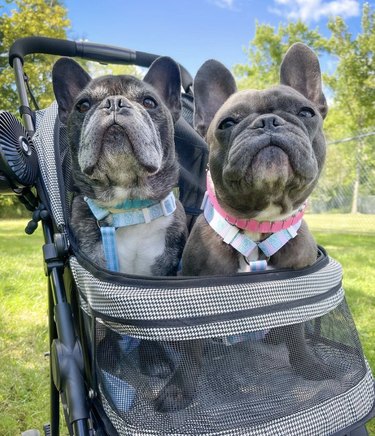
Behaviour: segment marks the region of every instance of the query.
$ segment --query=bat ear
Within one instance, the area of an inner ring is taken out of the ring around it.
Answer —
[[[53,88],[58,105],[59,117],[62,123],[66,124],[68,116],[72,108],[77,95],[84,89],[91,80],[91,78],[85,70],[75,61],[69,58],[60,58],[55,64],[53,68],[52,75]]]
[[[230,96],[237,91],[235,80],[230,71],[222,64],[215,60],[208,60],[200,67],[195,77],[193,86],[194,98],[194,127],[201,136],[205,137],[210,124],[217,111]]]
[[[280,83],[291,87],[298,91],[307,98],[314,103],[319,110],[323,118],[327,115],[328,109],[326,99],[322,91],[322,82],[320,64],[317,56],[309,47],[301,43],[294,43],[289,49],[285,55],[280,68]]]
[[[181,79],[179,66],[171,57],[160,57],[153,62],[143,80],[153,86],[153,87],[160,96],[172,114],[173,120],[176,121],[180,117],[181,109]]]

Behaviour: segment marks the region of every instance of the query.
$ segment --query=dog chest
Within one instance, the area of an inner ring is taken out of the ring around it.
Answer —
[[[173,220],[173,215],[165,217],[165,216],[146,224],[141,224],[120,228],[116,232],[116,239],[120,270],[122,273],[145,275],[151,275],[151,269],[157,258],[165,253],[165,245],[167,229],[171,224]]]

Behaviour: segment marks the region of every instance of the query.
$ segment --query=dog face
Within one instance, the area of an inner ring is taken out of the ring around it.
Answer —
[[[222,65],[215,61],[207,61],[197,73],[194,86],[195,92],[195,127],[207,140],[210,150],[209,166],[217,197],[223,208],[233,215],[242,218],[257,218],[263,220],[271,220],[290,213],[304,202],[316,184],[325,159],[325,141],[322,129],[323,119],[327,111],[326,103],[322,90],[320,69],[317,57],[307,46],[299,43],[291,47],[281,64],[280,85],[262,91],[250,90],[237,92],[234,80],[230,72]]]
[[[174,123],[180,114],[180,74],[178,65],[171,59],[163,57],[156,60],[150,68],[143,81],[131,76],[105,76],[92,80],[88,74],[73,60],[65,58],[58,60],[53,69],[53,85],[59,108],[59,114],[61,121],[67,124],[72,160],[73,176],[76,184],[83,194],[107,204],[116,203],[127,198],[144,198],[159,199],[165,196],[177,183],[178,169],[174,148]]]

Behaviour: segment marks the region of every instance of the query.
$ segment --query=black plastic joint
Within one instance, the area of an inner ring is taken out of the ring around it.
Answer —
[[[58,257],[62,259],[66,257],[68,253],[69,248],[69,244],[68,239],[65,233],[56,233],[54,236],[54,243]]]
[[[54,268],[61,268],[64,266],[64,262],[62,258],[58,255],[58,252],[54,243],[50,243],[48,244],[44,244],[43,247],[43,253],[45,269],[45,273],[48,277],[50,271]]]

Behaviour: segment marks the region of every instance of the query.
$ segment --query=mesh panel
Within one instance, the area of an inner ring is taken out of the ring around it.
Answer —
[[[358,420],[370,410],[373,400],[372,378],[367,376],[367,369],[353,322],[345,302],[332,312],[304,324],[306,349],[308,356],[305,369],[293,366],[289,354],[299,353],[300,341],[290,335],[295,331],[265,332],[265,339],[243,335],[239,341],[233,341],[233,337],[188,341],[165,342],[142,340],[117,332],[113,323],[110,330],[102,320],[96,319],[96,360],[100,391],[104,407],[120,434],[245,434],[236,432],[246,430],[246,434],[264,434],[260,429],[280,425],[279,421],[283,420],[283,431],[273,434],[328,434]],[[317,408],[327,409],[327,404],[336,402],[337,411],[334,416],[324,413],[324,420],[317,411],[305,421],[306,431],[302,424],[304,414],[309,414]],[[358,401],[356,387],[364,383],[368,388],[362,387]],[[327,429],[323,432],[310,432],[314,426]],[[345,413],[339,413],[342,406]]]

